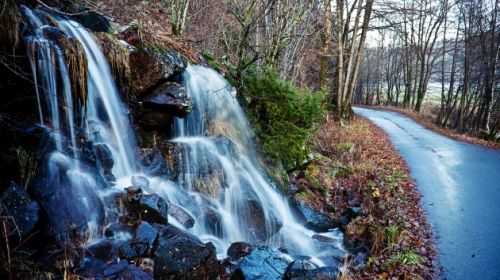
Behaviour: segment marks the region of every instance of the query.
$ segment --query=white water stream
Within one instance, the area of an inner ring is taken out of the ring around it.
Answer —
[[[184,228],[205,241],[213,242],[220,258],[224,257],[230,244],[237,241],[247,241],[251,243],[263,243],[286,248],[295,254],[317,257],[316,264],[323,264],[320,258],[325,254],[311,237],[316,233],[302,226],[295,218],[286,199],[271,185],[258,165],[250,133],[251,129],[243,111],[234,97],[235,91],[224,78],[214,70],[200,66],[189,66],[184,73],[185,86],[194,103],[193,111],[184,119],[176,118],[174,126],[175,137],[172,142],[180,147],[180,174],[176,182],[161,177],[148,177],[151,186],[145,191],[154,192],[180,207],[192,216],[195,221],[193,228]],[[32,11],[25,9],[25,16],[30,19],[36,35],[27,39],[29,47],[37,48],[36,57],[30,57],[36,84],[45,90],[37,90],[41,124],[53,130],[56,149],[51,157],[53,166],[48,168],[59,172],[64,167],[73,184],[91,191],[105,201],[105,196],[130,186],[132,175],[144,175],[137,156],[136,137],[129,120],[128,109],[122,102],[105,58],[91,34],[76,22],[65,19],[57,19],[60,28],[68,35],[76,39],[82,44],[88,62],[88,92],[82,119],[77,119],[69,83],[68,70],[60,48],[38,31],[45,27],[43,21]],[[109,189],[98,188],[93,174],[80,169],[78,162],[81,148],[76,136],[80,126],[84,129],[86,139],[95,144],[106,145],[111,152],[114,164],[112,171],[117,180]],[[102,237],[102,228],[106,225],[98,225],[98,219],[91,217],[89,224],[94,241]],[[338,239],[338,247],[341,247],[341,234],[332,231],[329,236]],[[182,227],[182,223],[169,216],[169,223]],[[61,106],[66,108],[64,118],[60,110]],[[88,205],[88,210],[91,214],[93,205]]]

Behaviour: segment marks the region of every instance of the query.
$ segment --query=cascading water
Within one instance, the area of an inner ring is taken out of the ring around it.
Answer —
[[[186,88],[194,103],[194,108],[186,119],[175,118],[174,127],[175,138],[171,142],[180,148],[180,174],[176,182],[160,177],[149,177],[150,187],[144,191],[156,193],[193,217],[194,225],[187,226],[171,215],[168,222],[191,232],[204,241],[213,241],[220,258],[224,257],[230,244],[239,241],[268,244],[277,247],[284,247],[295,254],[315,256],[317,264],[322,265],[323,250],[312,237],[316,233],[303,227],[295,218],[285,198],[275,191],[258,166],[250,134],[251,129],[243,111],[235,99],[234,90],[223,77],[213,70],[203,67],[190,65],[186,70],[183,77]],[[31,24],[35,34],[26,37],[27,46],[35,50],[30,57],[39,102],[40,124],[53,131],[52,136],[56,149],[49,155],[48,176],[61,186],[66,179],[74,189],[70,190],[73,205],[68,206],[82,209],[67,209],[70,216],[76,211],[83,217],[94,237],[102,237],[102,230],[110,220],[109,206],[105,205],[106,197],[129,186],[133,175],[142,174],[142,167],[138,163],[135,135],[127,115],[127,109],[121,101],[106,60],[91,34],[75,21],[56,18],[57,23],[66,34],[78,40],[83,47],[87,59],[88,71],[88,86],[84,108],[73,109],[77,101],[73,100],[66,62],[58,44],[44,36],[43,30],[48,25],[39,16],[29,9],[24,9],[25,16]],[[95,145],[105,146],[110,151],[114,164],[112,170],[113,179],[107,181],[81,164],[82,145],[79,133],[81,127],[84,132],[84,139]],[[337,241],[336,247],[341,248],[342,234],[333,231],[324,234]],[[65,107],[65,114],[59,111],[60,107]],[[101,216],[99,208],[104,208]]]

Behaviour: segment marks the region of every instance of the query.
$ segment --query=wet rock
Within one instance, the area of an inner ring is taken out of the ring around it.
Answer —
[[[281,222],[273,212],[268,213],[267,218],[261,203],[255,198],[249,198],[247,202],[247,206],[249,211],[248,230],[248,234],[250,239],[258,243],[264,243],[272,236],[280,230],[282,226]],[[270,220],[268,222],[266,218]]]
[[[150,185],[150,183],[148,179],[142,176],[132,176],[131,181],[131,182],[133,186],[143,190],[148,188]]]
[[[127,261],[126,260],[122,260],[117,263],[112,264],[106,267],[103,272],[103,277],[109,278],[110,277],[115,276],[122,271],[126,269],[129,265]]]
[[[141,163],[144,168],[144,172],[148,175],[153,176],[157,176],[166,175],[168,171],[167,169],[167,165],[159,149],[145,148],[141,148],[143,149],[139,149],[139,159]]]
[[[187,211],[177,205],[171,204],[168,210],[168,213],[173,217],[181,224],[186,228],[190,228],[194,226],[195,221],[194,219]]]
[[[315,234],[312,238],[318,242],[320,247],[324,249],[324,255],[328,255],[328,256],[332,257],[332,262],[327,265],[332,266],[333,266],[339,263],[342,263],[346,254],[343,250],[340,249],[340,246],[342,246],[342,240],[335,238],[319,234]]]
[[[60,175],[55,178],[51,179],[49,175],[44,173],[39,177],[34,179],[31,186],[36,199],[46,214],[44,222],[46,235],[53,236],[59,241],[68,240],[75,238],[80,239],[86,239],[88,232],[90,223],[94,223],[98,225],[102,225],[104,220],[104,209],[101,200],[94,191],[97,188],[102,188],[95,185],[98,183],[91,180],[70,180],[64,168],[61,168]]]
[[[245,256],[249,255],[252,251],[253,247],[251,244],[244,242],[235,242],[230,245],[230,246],[227,251],[227,254],[231,259],[232,260],[236,261],[240,259]]]
[[[109,240],[104,239],[96,243],[89,245],[86,249],[87,255],[93,256],[94,257],[105,261],[109,261],[114,260],[117,256],[118,258],[119,252],[118,247],[113,242]]]
[[[132,259],[138,257],[149,255],[152,252],[154,244],[157,238],[159,229],[155,226],[148,223],[144,221],[141,221],[140,224],[133,229],[133,236],[129,239],[122,243],[119,249],[120,257],[127,259]]]
[[[80,24],[81,24],[86,28],[94,32],[102,32],[109,33],[111,30],[111,25],[108,19],[102,15],[93,11],[89,11],[87,12],[79,13],[76,17],[76,18]]]
[[[180,143],[169,141],[164,142],[160,143],[159,147],[164,158],[167,164],[168,173],[171,179],[175,181],[179,179],[179,175],[181,172],[182,165],[181,156],[184,150],[184,146]]]
[[[144,251],[145,252],[151,249],[158,236],[158,229],[149,224],[149,223],[142,221],[136,229],[135,234],[133,240],[133,245],[137,247],[141,246],[145,248]]]
[[[141,217],[141,219],[151,223],[166,224],[168,221],[168,203],[156,194],[134,193],[136,194],[127,194],[126,201],[125,201],[128,211],[132,213]]]
[[[167,225],[160,233],[158,241],[158,246],[154,256],[154,278],[159,280],[166,279],[214,279],[218,276],[221,269],[216,257],[215,248],[211,242],[204,244],[195,236],[171,225]]]
[[[14,236],[25,237],[34,229],[39,219],[39,211],[40,207],[36,201],[32,201],[30,197],[22,187],[21,187],[12,181],[9,188],[3,192],[0,201],[0,215],[8,217],[12,217],[12,219],[7,219],[7,232],[10,237]]]
[[[112,175],[112,170],[114,163],[113,155],[112,155],[111,151],[107,145],[105,144],[95,144],[94,146],[94,150],[98,165],[99,169],[103,171],[103,176],[109,181],[114,181],[115,179],[113,173]]]
[[[295,262],[290,265],[287,271],[284,280],[307,280],[311,279],[322,280],[333,280],[337,279],[338,267],[324,267],[311,269],[302,265],[302,262]]]
[[[139,124],[146,130],[153,131],[170,131],[170,127],[171,127],[173,123],[174,117],[168,113],[155,111],[150,109],[143,108],[136,110],[136,119]]]
[[[133,265],[128,265],[125,269],[121,271],[116,279],[119,280],[152,280],[153,278],[148,274],[137,267]]]
[[[129,56],[130,74],[131,74],[130,83],[130,89],[132,94],[141,100],[143,96],[161,84],[167,81],[167,79],[175,74],[181,73],[187,66],[187,61],[178,53],[168,50],[164,50],[162,51],[144,48],[145,49],[137,49],[132,51]]]
[[[291,262],[288,258],[275,249],[267,246],[259,246],[254,248],[250,254],[244,257],[232,275],[232,279],[243,279],[247,280],[262,279],[283,279],[283,278],[288,267]]]
[[[222,235],[222,218],[219,212],[213,208],[211,207],[207,207],[204,212],[205,217],[204,221],[205,223],[205,227],[208,228],[210,232],[216,236],[221,237]]]
[[[340,224],[345,227],[355,218],[360,214],[362,210],[361,207],[351,207],[347,209],[346,209],[340,219]]]
[[[192,105],[191,98],[186,92],[185,88],[177,83],[171,82],[167,82],[160,85],[143,99],[143,103],[145,108],[149,108],[155,110],[168,113],[175,116],[179,117],[183,117],[187,116],[191,109]]]
[[[324,232],[334,228],[338,227],[338,225],[335,221],[331,219],[326,215],[313,209],[305,204],[304,202],[299,202],[291,201],[291,207],[297,216],[299,220],[303,223],[306,228],[319,232]]]

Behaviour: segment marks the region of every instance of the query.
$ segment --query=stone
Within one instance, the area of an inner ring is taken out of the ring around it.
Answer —
[[[247,205],[249,213],[248,214],[249,219],[247,224],[248,228],[248,233],[250,240],[259,243],[264,243],[272,236],[280,230],[282,226],[281,222],[273,212],[269,212],[267,218],[260,202],[255,198],[250,197],[247,201]],[[269,221],[265,220],[269,218]]]
[[[11,237],[16,236],[21,237],[25,237],[31,232],[32,232],[39,220],[39,212],[40,208],[37,202],[32,200],[26,191],[22,187],[11,181],[10,187],[6,190],[3,193],[0,200],[0,215],[13,218],[11,219],[6,219],[8,227],[7,230],[7,234]]]
[[[126,260],[122,260],[117,263],[111,264],[104,269],[103,273],[103,277],[108,278],[116,275],[128,267],[129,264],[128,263]]]
[[[159,234],[158,245],[157,249],[154,254],[154,278],[158,280],[169,279],[215,279],[220,274],[221,266],[217,260],[215,248],[211,242],[205,244],[195,236],[171,225],[167,225]]]
[[[112,173],[112,169],[114,165],[114,161],[113,156],[109,147],[105,144],[95,144],[94,146],[94,150],[96,157],[98,165],[99,170],[101,170],[103,174],[104,177],[109,181],[114,181],[115,179],[113,174]]]
[[[307,267],[303,266],[303,262],[299,262],[295,261],[297,262],[292,263],[288,269],[284,278],[286,280],[307,280],[311,279],[322,280],[333,280],[337,279],[338,267],[327,267],[315,268]]]
[[[253,247],[251,244],[244,242],[235,242],[230,245],[230,246],[227,251],[227,254],[230,259],[234,261],[237,261],[244,257],[248,255],[252,252]]]
[[[270,280],[275,279],[283,279],[287,269],[291,262],[290,260],[277,250],[271,247],[265,246],[256,246],[249,255],[245,256],[239,264],[237,269],[233,272],[232,279],[243,279],[247,280],[268,279]]]
[[[190,96],[187,93],[184,87],[177,83],[171,82],[167,82],[162,84],[152,91],[151,93],[144,97],[143,102],[144,107],[154,110],[167,113],[179,117],[186,117],[192,108],[192,104]]]
[[[110,240],[104,239],[102,239],[96,243],[89,245],[86,249],[86,251],[89,255],[104,261],[111,261],[115,259],[119,254],[119,250],[115,243]]]
[[[164,130],[169,131],[169,127],[173,124],[174,117],[168,113],[155,111],[150,109],[143,108],[136,110],[136,117],[137,121],[145,130],[154,131],[160,131]]]
[[[116,279],[119,280],[153,280],[153,278],[148,274],[134,265],[128,265],[125,269],[121,271]]]
[[[128,211],[132,213],[140,216],[142,220],[153,223],[164,224],[168,223],[168,208],[169,206],[167,202],[159,196],[155,194],[136,193],[131,195],[127,194],[125,203]]]
[[[76,17],[76,18],[80,24],[81,24],[86,28],[94,32],[102,32],[109,33],[111,30],[111,25],[108,19],[102,15],[96,12],[92,11],[86,11],[88,12],[79,13]]]
[[[54,236],[56,240],[62,241],[72,239],[80,239],[85,240],[89,232],[89,223],[94,223],[98,225],[102,225],[104,221],[104,207],[101,200],[94,190],[103,187],[94,185],[99,183],[91,180],[76,180],[76,178],[69,179],[67,171],[64,167],[58,167],[59,171],[59,175],[53,178],[47,173],[42,172],[39,177],[33,179],[30,187],[34,193],[34,197],[39,203],[41,208],[45,213],[43,223],[45,227],[45,233],[50,236]]]
[[[157,50],[145,48],[132,50],[129,55],[130,79],[130,88],[131,92],[138,100],[142,100],[145,95],[150,92],[176,74],[182,73],[187,66],[187,61],[178,53],[168,50]]]
[[[186,228],[191,228],[194,226],[195,222],[194,218],[185,210],[183,208],[173,204],[170,204],[170,206],[168,210],[168,213],[174,218],[182,225]]]
[[[296,215],[299,220],[303,223],[306,228],[319,232],[325,232],[331,229],[338,227],[338,224],[334,220],[330,218],[326,215],[320,212],[315,210],[308,206],[303,202],[297,202],[292,200],[290,204],[292,209]]]
[[[355,218],[361,213],[362,209],[361,207],[351,207],[346,209],[340,219],[340,224],[344,227],[345,227]]]
[[[141,148],[138,153],[141,164],[144,168],[145,174],[152,176],[158,176],[167,175],[168,173],[167,165],[160,150],[151,148]]]

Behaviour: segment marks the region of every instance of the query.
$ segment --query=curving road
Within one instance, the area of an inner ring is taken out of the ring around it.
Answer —
[[[392,112],[355,108],[356,113],[366,117],[386,132],[410,168],[412,177],[416,180],[419,189],[423,195],[422,203],[435,232],[439,254],[439,259],[445,270],[444,276],[448,279],[500,279],[500,150],[494,150],[453,140],[426,129],[405,116]]]

